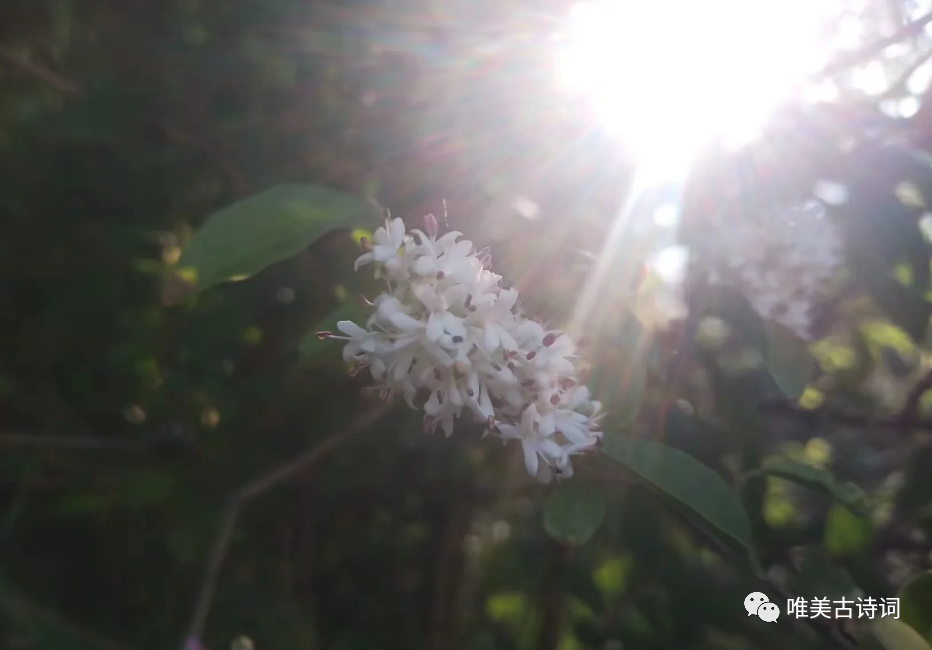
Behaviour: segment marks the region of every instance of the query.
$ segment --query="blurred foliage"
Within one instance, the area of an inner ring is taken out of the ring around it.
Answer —
[[[901,49],[874,48],[836,68],[840,92],[830,123],[858,136],[883,130],[896,144],[809,166],[823,134],[807,131],[807,146],[785,153],[785,169],[840,174],[856,192],[846,217],[853,254],[838,296],[836,327],[809,348],[762,321],[739,295],[706,293],[701,313],[724,323],[723,336],[706,336],[696,322],[663,338],[629,318],[622,290],[605,292],[588,321],[594,388],[610,410],[604,454],[581,461],[578,478],[555,489],[527,481],[518,451],[466,433],[448,439],[424,437],[417,413],[392,408],[365,428],[351,423],[374,408],[347,373],[337,346],[320,344],[313,333],[359,313],[355,295],[372,295],[376,282],[351,272],[361,235],[379,224],[367,211],[375,203],[411,220],[431,211],[494,252],[496,270],[512,280],[536,315],[566,321],[626,193],[634,165],[623,145],[593,137],[588,114],[555,92],[541,35],[564,14],[561,2],[213,1],[4,0],[0,8],[0,350],[0,648],[23,650],[179,648],[193,629],[207,648],[497,650],[842,647],[920,648],[931,641],[928,584],[932,527],[929,257],[918,223],[932,203],[929,161],[907,151],[932,149],[932,101],[907,83],[931,55],[927,35],[909,31]],[[786,616],[768,626],[742,611],[745,594],[763,590],[780,605],[787,592],[808,597],[902,597],[902,620],[802,627]],[[897,33],[913,3],[850,2],[864,21],[863,46]],[[701,207],[729,178],[712,163],[694,174],[685,202]],[[852,90],[857,72],[879,64],[894,81],[878,100]],[[225,509],[238,494],[239,515],[217,571],[209,567]],[[612,281],[621,289],[633,284],[641,241],[632,233]],[[889,119],[867,107],[909,99],[918,110]],[[325,458],[287,469],[321,443],[333,445]],[[219,580],[200,623],[201,588],[211,575]],[[289,210],[281,188],[301,195],[301,209]]]

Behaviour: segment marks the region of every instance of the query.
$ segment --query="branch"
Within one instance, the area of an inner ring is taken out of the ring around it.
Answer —
[[[246,194],[249,190],[249,184],[241,172],[228,160],[229,156],[201,138],[190,135],[166,121],[160,121],[159,125],[164,134],[174,143],[193,148],[210,157],[229,178],[234,191],[239,194]],[[81,97],[85,95],[84,89],[78,84],[7,46],[0,44],[0,60],[41,81],[51,88],[63,94],[74,97]]]
[[[859,50],[844,54],[827,65],[820,71],[814,75],[815,80],[825,79],[856,66],[871,60],[889,46],[897,44],[902,41],[922,34],[926,26],[932,23],[932,11],[912,22],[908,23],[892,35],[877,41]]]
[[[918,57],[907,66],[905,70],[890,86],[880,97],[880,99],[886,99],[895,98],[902,94],[907,88],[910,80],[920,68],[928,62],[932,56],[932,52],[927,52],[923,55]]]
[[[40,80],[53,89],[67,95],[76,97],[84,95],[83,89],[76,83],[19,53],[7,46],[0,45],[0,61],[3,61]]]
[[[857,650],[857,646],[847,637],[842,633],[838,625],[831,619],[803,618],[804,619],[796,618],[797,624],[803,626],[807,625],[824,638],[829,641],[841,650]],[[769,579],[768,585],[779,594],[784,601],[795,600],[795,596]]]
[[[40,620],[47,626],[57,626],[67,630],[74,636],[82,639],[100,650],[132,650],[126,646],[109,638],[103,636],[95,631],[87,629],[73,621],[56,612],[41,607],[19,593],[15,593],[4,584],[0,588],[0,606],[13,614],[13,620],[24,620],[31,616]]]
[[[932,420],[919,417],[914,408],[904,409],[900,414],[892,417],[878,417],[867,414],[850,413],[828,406],[824,406],[811,410],[803,408],[793,401],[782,399],[764,401],[758,404],[758,408],[765,413],[786,414],[808,419],[827,418],[839,423],[855,426],[872,426],[890,429],[905,430],[914,430],[919,429],[932,431]]]
[[[538,631],[536,649],[541,650],[557,650],[563,630],[563,620],[565,604],[564,575],[569,555],[569,547],[552,540],[547,540],[544,560],[547,564],[543,588],[540,596],[541,622]]]
[[[928,390],[932,389],[932,370],[929,370],[925,376],[913,386],[909,393],[897,420],[904,427],[917,420],[921,400],[923,396]]]
[[[155,438],[128,440],[110,438],[79,436],[50,436],[34,434],[0,434],[0,448],[12,447],[19,448],[69,450],[81,451],[106,449],[126,451],[144,451],[161,440]]]
[[[831,619],[795,618],[795,626],[800,629],[809,628],[840,650],[857,650],[857,646],[849,639]],[[747,566],[747,559],[739,556],[737,552],[722,542],[717,535],[711,532],[705,524],[692,517],[683,517],[686,524],[725,558],[729,559],[739,565]],[[795,600],[795,596],[767,576],[759,576],[757,577],[786,601]]]
[[[231,155],[206,139],[188,133],[166,120],[158,120],[156,124],[163,134],[173,143],[193,149],[208,157],[228,178],[231,188],[236,195],[247,195],[251,190],[250,184],[242,172],[230,161]]]
[[[457,586],[462,576],[464,556],[462,541],[468,532],[471,523],[472,485],[469,494],[465,496],[465,505],[461,502],[444,509],[447,515],[440,541],[427,629],[427,642],[424,646],[429,650],[454,650],[460,646],[454,628],[457,590]]]
[[[365,430],[389,410],[384,404],[360,416],[344,430],[327,437],[297,457],[248,483],[234,493],[229,500],[214,542],[197,602],[182,646],[183,650],[202,647],[200,641],[212,604],[223,563],[227,555],[239,515],[247,501],[262,494],[275,486],[307,469],[328,456],[352,438]]]

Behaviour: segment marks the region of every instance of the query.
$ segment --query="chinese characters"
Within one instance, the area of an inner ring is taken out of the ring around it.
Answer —
[[[833,601],[828,598],[813,598],[809,600],[802,597],[787,600],[787,615],[799,618],[812,618],[843,619],[866,618],[870,619],[892,617],[899,620],[899,598],[874,598],[870,597],[849,599],[844,597]]]

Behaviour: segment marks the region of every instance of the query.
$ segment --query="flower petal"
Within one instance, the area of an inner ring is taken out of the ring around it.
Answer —
[[[343,320],[345,321],[337,321],[337,329],[348,336],[355,338],[362,338],[368,335],[368,331],[352,321]]]
[[[361,267],[374,261],[375,257],[372,252],[368,252],[358,257],[354,264],[354,271],[358,271],[360,267]]]

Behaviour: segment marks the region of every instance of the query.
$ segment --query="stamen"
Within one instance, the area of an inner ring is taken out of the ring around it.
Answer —
[[[317,336],[320,340],[324,340],[332,338],[334,338],[334,334],[330,331],[319,331],[318,333],[317,331]]]
[[[464,338],[461,336],[457,335],[452,337],[452,341],[455,343],[459,343],[463,342]]]
[[[358,296],[358,297],[362,304],[371,307],[375,304],[366,297],[362,295]]]
[[[465,299],[464,303],[464,307],[468,310],[471,308],[472,296],[471,294],[468,294]]]
[[[560,401],[560,395],[558,394],[553,394],[550,399],[550,404],[556,406]]]
[[[359,242],[361,247],[365,250],[370,252],[374,249],[371,243],[366,237],[361,237]]]
[[[530,361],[530,360],[534,359],[537,353],[535,352],[537,351],[531,351],[526,355],[526,359]]]
[[[543,338],[542,343],[544,347],[549,347],[553,345],[559,335],[559,334],[551,332],[549,333]]]
[[[445,273],[443,271],[439,271],[436,275],[436,279],[441,280],[445,277]]]

